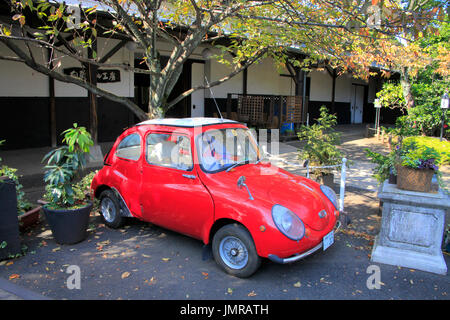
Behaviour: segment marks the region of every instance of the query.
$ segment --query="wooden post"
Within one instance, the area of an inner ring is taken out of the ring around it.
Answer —
[[[88,91],[89,104],[90,110],[90,133],[95,146],[98,144],[98,115],[97,108],[98,110],[97,98],[96,94],[91,93],[93,92]],[[91,64],[87,63],[88,75],[88,80],[91,85],[96,86],[97,84],[97,71],[98,69],[96,65]],[[94,52],[97,53],[97,42],[95,39],[92,43],[92,50],[90,47],[88,50],[88,58],[93,60],[94,56]]]
[[[337,76],[336,71],[337,70],[333,69],[332,78],[332,98],[331,113],[335,113],[335,100],[336,84],[336,80]]]
[[[227,119],[231,119],[232,102],[232,94],[229,93],[230,94],[227,94],[226,112],[227,116],[226,114]]]
[[[49,104],[50,126],[50,139],[51,147],[54,148],[57,146],[56,119],[56,111],[55,88],[55,82],[54,78],[49,76],[48,78],[49,82]],[[49,48],[48,52],[49,64],[50,69],[53,69],[52,54],[51,50]]]

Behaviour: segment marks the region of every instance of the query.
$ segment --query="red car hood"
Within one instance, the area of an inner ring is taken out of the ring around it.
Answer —
[[[229,172],[223,172],[215,174],[223,181],[234,188],[237,187],[237,181],[240,176],[245,176],[246,180],[245,182],[255,200],[259,199],[273,202],[274,205],[279,204],[287,208],[293,212],[308,226],[312,229],[318,231],[322,230],[328,225],[330,212],[323,218],[319,218],[319,212],[326,209],[324,201],[327,201],[321,191],[316,190],[314,187],[315,182],[299,176],[291,174],[284,170],[265,164],[250,164],[237,167]],[[246,189],[242,187],[242,192],[247,193]]]

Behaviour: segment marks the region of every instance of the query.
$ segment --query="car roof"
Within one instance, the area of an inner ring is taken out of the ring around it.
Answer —
[[[241,123],[233,120],[227,119],[218,118],[198,117],[191,118],[174,118],[154,119],[141,122],[137,124],[137,126],[144,125],[158,125],[179,127],[183,127],[190,128],[195,127],[215,125],[222,124],[241,124]]]

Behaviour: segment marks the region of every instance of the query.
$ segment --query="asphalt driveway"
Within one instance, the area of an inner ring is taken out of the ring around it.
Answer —
[[[240,279],[225,274],[207,253],[200,241],[133,219],[123,228],[115,230],[105,227],[97,214],[92,215],[88,239],[76,245],[58,245],[53,239],[46,223],[42,223],[23,235],[23,244],[27,246],[27,254],[21,258],[0,262],[0,277],[20,286],[52,299],[171,299],[188,300],[219,299],[244,300],[329,299],[449,299],[450,287],[450,277],[400,267],[378,264],[380,272],[380,289],[368,289],[367,282],[372,273],[370,256],[374,235],[378,233],[380,219],[377,215],[377,206],[372,202],[377,199],[355,191],[350,193],[355,199],[355,204],[347,207],[353,223],[336,235],[335,244],[324,252],[319,252],[297,263],[286,265],[279,265],[265,260],[260,269],[250,279]],[[74,283],[68,270],[73,270],[73,266],[77,266],[80,273],[79,288],[69,289]],[[446,255],[446,261],[449,266],[450,258]],[[367,204],[361,206],[363,198]]]

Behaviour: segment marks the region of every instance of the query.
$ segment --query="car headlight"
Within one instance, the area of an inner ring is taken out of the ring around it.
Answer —
[[[296,241],[302,239],[305,233],[305,227],[301,219],[296,216],[293,212],[286,208],[277,204],[272,207],[272,217],[275,224],[280,231],[287,237],[292,240]]]
[[[336,209],[338,209],[338,199],[336,194],[333,189],[327,186],[323,185],[321,185],[320,188],[321,190],[327,198],[331,201],[335,208]]]

